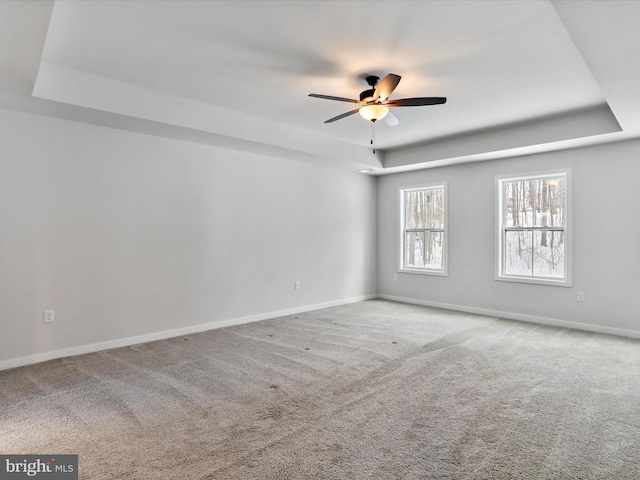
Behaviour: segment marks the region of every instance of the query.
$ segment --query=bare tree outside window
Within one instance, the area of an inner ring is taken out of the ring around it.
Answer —
[[[408,269],[440,271],[445,271],[445,185],[422,187],[401,190],[401,199],[403,207],[402,246],[402,269]]]
[[[501,199],[501,275],[555,279],[566,279],[566,235],[567,217],[566,213],[567,195],[567,174],[560,174],[513,179],[503,179],[499,182]]]

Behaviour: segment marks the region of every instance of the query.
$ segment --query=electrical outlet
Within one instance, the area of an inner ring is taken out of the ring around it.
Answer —
[[[294,289],[295,287],[295,290],[300,290],[300,283],[301,282],[297,281],[295,283]]]
[[[398,276],[399,275],[395,274],[393,276],[393,281],[397,281],[398,280]]]
[[[577,301],[579,302],[583,302],[585,301],[585,297],[584,292],[577,292]]]
[[[48,310],[44,311],[44,323],[53,323],[54,321],[54,310]]]

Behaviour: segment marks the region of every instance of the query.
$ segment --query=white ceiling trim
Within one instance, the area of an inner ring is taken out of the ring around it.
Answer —
[[[151,121],[234,139],[238,149],[244,150],[242,143],[258,144],[312,155],[320,163],[330,164],[335,162],[348,163],[354,170],[382,167],[382,152],[373,153],[371,149],[329,138],[319,134],[227,109],[90,74],[42,61],[32,96],[44,99]]]

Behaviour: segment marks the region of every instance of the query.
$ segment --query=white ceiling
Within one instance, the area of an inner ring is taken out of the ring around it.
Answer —
[[[0,2],[1,41],[11,49],[0,56],[0,106],[36,112],[115,127],[348,168],[421,167],[429,165],[407,153],[412,145],[428,143],[438,147],[432,162],[494,158],[518,148],[554,149],[640,135],[638,82],[640,66],[635,57],[640,39],[635,23],[640,16],[640,2],[573,1],[290,1],[63,1],[51,2]],[[392,97],[447,96],[444,106],[395,108],[400,126],[376,125],[376,144],[385,154],[372,155],[369,147],[370,125],[357,115],[326,125],[324,120],[354,108],[352,104],[309,98],[309,92],[355,98],[368,87],[362,77],[371,74],[383,76],[391,72],[403,77]],[[512,132],[497,141],[496,131]],[[484,142],[474,140],[481,131]]]

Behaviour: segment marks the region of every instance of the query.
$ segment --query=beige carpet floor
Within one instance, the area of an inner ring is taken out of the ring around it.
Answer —
[[[594,479],[640,479],[640,341],[378,300],[374,300],[55,361],[0,372],[0,453],[79,454],[80,479]]]

